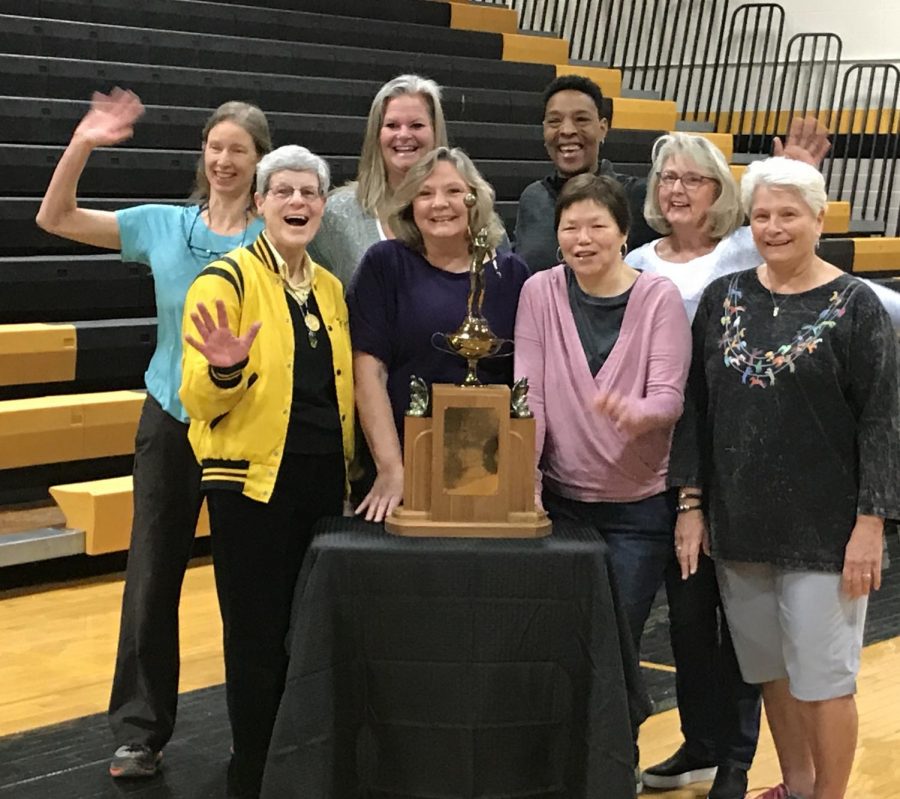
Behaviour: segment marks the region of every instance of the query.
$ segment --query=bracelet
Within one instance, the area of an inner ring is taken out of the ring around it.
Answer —
[[[702,492],[690,492],[679,489],[678,498],[680,502],[687,499],[702,499]]]
[[[702,511],[702,504],[691,505],[679,503],[676,507],[677,513],[683,513],[691,511],[698,510]]]

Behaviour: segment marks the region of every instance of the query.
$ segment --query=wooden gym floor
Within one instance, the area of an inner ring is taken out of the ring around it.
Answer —
[[[104,775],[111,744],[102,714],[106,707],[114,657],[122,587],[120,575],[78,581],[74,584],[0,592],[0,797],[119,797],[124,791]],[[218,796],[221,790],[214,776],[224,772],[228,748],[227,723],[221,689],[197,690],[222,684],[221,629],[209,559],[199,559],[187,573],[181,607],[182,653],[181,689],[184,693],[180,722],[166,760],[167,777],[127,790],[145,797]],[[859,799],[900,797],[896,754],[900,751],[900,572],[900,558],[896,556],[878,601],[876,638],[884,639],[865,648],[859,686],[860,733],[858,750],[848,797]],[[681,742],[677,712],[669,709],[648,719],[641,732],[642,761],[645,766],[669,756]],[[750,780],[753,790],[779,783],[779,772],[770,736],[764,727]],[[694,799],[705,796],[704,785],[675,791],[644,793],[662,799]],[[199,761],[213,776],[197,788]],[[65,740],[66,767],[51,756]],[[72,791],[87,770],[92,788]],[[176,790],[179,770],[190,791]],[[79,747],[93,747],[89,753],[71,753]],[[671,676],[664,665],[656,671]],[[47,727],[78,719],[70,724]]]

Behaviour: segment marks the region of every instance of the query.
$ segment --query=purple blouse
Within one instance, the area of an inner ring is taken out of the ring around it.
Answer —
[[[364,255],[348,287],[347,296],[353,350],[372,354],[386,365],[388,373],[387,389],[401,443],[403,438],[403,418],[409,403],[409,382],[412,375],[422,378],[429,386],[433,383],[462,383],[467,365],[464,358],[436,349],[432,342],[433,333],[450,333],[456,330],[466,314],[469,280],[468,273],[450,273],[433,266],[423,256],[395,239],[375,243]],[[513,339],[519,293],[529,273],[525,264],[515,253],[498,253],[494,266],[486,263],[483,313],[495,335],[505,339]],[[482,383],[512,384],[513,358],[495,357],[482,360],[477,370]]]

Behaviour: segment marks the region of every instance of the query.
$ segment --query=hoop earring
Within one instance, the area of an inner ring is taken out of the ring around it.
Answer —
[[[629,249],[628,251],[627,243],[623,243],[623,244],[620,249],[621,258],[623,259],[627,256]]]
[[[557,247],[556,254],[557,259],[557,263],[565,263],[565,260],[562,252],[560,247]]]

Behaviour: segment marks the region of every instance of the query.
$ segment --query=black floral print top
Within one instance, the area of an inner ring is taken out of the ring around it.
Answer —
[[[754,269],[721,277],[705,289],[693,326],[693,359],[685,400],[685,412],[675,431],[669,474],[670,485],[702,485],[714,557],[734,561],[764,562],[793,569],[841,571],[846,543],[859,513],[892,518],[900,517],[900,395],[897,344],[890,320],[876,294],[849,274],[801,294],[773,295],[761,284]]]

